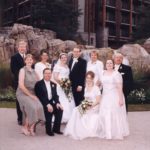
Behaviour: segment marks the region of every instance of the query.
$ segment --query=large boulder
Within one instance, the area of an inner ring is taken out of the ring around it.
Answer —
[[[143,45],[143,46],[150,55],[150,38],[148,39],[147,39]]]
[[[128,58],[129,62],[133,69],[135,77],[136,76],[140,76],[138,77],[145,76],[149,76],[150,74],[150,55],[143,47],[138,44],[127,44],[125,45],[124,45],[120,48],[117,50],[121,53],[127,58]]]

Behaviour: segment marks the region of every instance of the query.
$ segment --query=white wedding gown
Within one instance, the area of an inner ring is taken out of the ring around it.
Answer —
[[[61,104],[63,107],[63,112],[62,123],[64,123],[68,122],[69,118],[70,119],[73,109],[75,106],[74,100],[72,96],[70,103],[69,100],[65,94],[63,90],[60,86],[61,85],[57,84],[57,93],[59,97],[59,100]],[[56,64],[54,68],[53,72],[59,73],[59,79],[64,78],[69,78],[69,69],[68,67],[64,67],[58,64]]]
[[[129,135],[129,130],[127,118],[125,104],[125,100],[123,106],[119,106],[119,97],[117,89],[117,84],[122,84],[122,77],[120,73],[116,71],[115,70],[111,76],[110,76],[103,74],[102,77],[102,83],[103,89],[102,96],[100,104],[99,112],[99,116],[98,121],[99,119],[99,124],[98,133],[100,138],[111,139],[123,139],[123,137]]]
[[[98,115],[99,105],[98,105],[93,108],[88,110],[87,111],[85,114],[81,115],[79,112],[78,107],[75,107],[73,111],[72,115],[64,131],[64,135],[72,137],[74,139],[81,140],[88,137],[98,137],[97,131],[98,125]],[[87,92],[86,87],[85,90],[85,97],[88,97],[89,100],[94,102],[96,100],[96,96],[100,95],[100,91],[98,87],[97,86],[93,86],[92,90]]]

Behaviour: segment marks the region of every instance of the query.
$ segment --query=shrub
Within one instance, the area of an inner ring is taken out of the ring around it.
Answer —
[[[12,85],[12,76],[9,65],[7,64],[1,64],[0,67],[0,88],[7,88],[7,87]]]
[[[16,95],[14,89],[11,87],[6,88],[8,89],[0,89],[0,101],[15,101],[16,99]]]

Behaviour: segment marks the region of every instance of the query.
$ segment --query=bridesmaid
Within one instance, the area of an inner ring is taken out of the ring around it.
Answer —
[[[94,49],[90,54],[90,61],[88,61],[87,66],[87,71],[91,71],[94,72],[95,75],[94,82],[97,86],[100,86],[100,82],[102,73],[104,68],[103,61],[102,63],[99,59],[98,61],[98,54]]]
[[[22,130],[23,134],[28,135],[35,135],[34,131],[35,125],[38,121],[45,121],[45,118],[43,108],[38,98],[35,96],[34,89],[35,84],[39,79],[36,73],[32,68],[33,60],[33,58],[31,54],[27,54],[25,58],[25,63],[26,65],[22,68],[20,69],[19,76],[19,83],[18,88],[16,94],[16,96],[19,102],[23,116],[23,125]]]
[[[99,124],[98,133],[100,138],[111,139],[123,139],[124,137],[129,135],[129,130],[126,112],[125,104],[125,100],[122,88],[122,78],[121,74],[117,71],[114,70],[114,64],[112,60],[107,60],[106,63],[106,70],[104,71],[101,79],[103,90],[102,94],[100,107],[99,112]]]
[[[49,56],[48,58],[48,53],[44,48],[42,51],[41,49],[40,55],[41,61],[36,63],[35,66],[35,70],[38,75],[41,81],[42,78],[43,80],[43,71],[46,67],[47,68],[51,69],[51,65],[52,64],[48,63]]]
[[[85,93],[84,95],[85,99],[86,99],[92,102],[92,106],[89,108],[88,109],[85,114],[80,114],[79,109],[80,106],[74,108],[72,115],[65,129],[64,134],[73,138],[73,139],[80,140],[90,137],[97,137],[98,135],[97,129],[98,125],[98,116],[100,97],[100,91],[98,87],[94,84],[94,73],[91,71],[90,71],[86,73],[86,80]]]

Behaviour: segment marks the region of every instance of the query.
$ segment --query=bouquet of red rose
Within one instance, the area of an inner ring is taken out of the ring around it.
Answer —
[[[79,112],[81,115],[85,114],[88,109],[92,106],[93,102],[86,99],[84,99],[78,107]]]
[[[71,81],[67,78],[62,78],[60,81],[60,85],[63,90],[69,101],[70,103],[72,95],[71,88]]]

